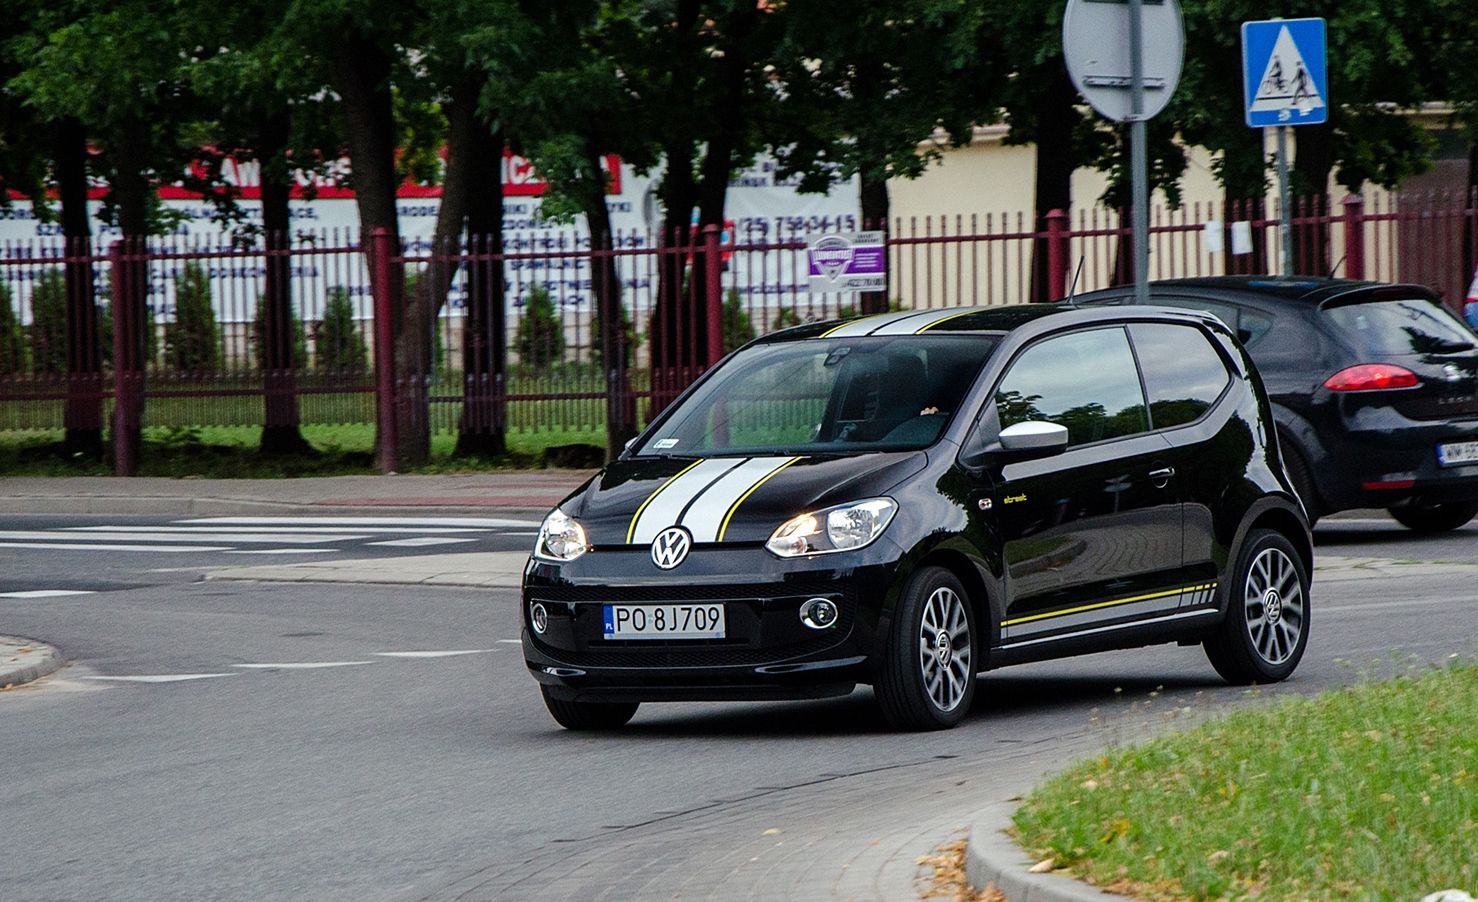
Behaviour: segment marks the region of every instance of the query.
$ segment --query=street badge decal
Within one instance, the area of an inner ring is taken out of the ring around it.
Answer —
[[[651,559],[660,569],[669,570],[678,566],[685,560],[692,546],[692,539],[690,534],[685,528],[674,526],[661,531],[651,543]]]

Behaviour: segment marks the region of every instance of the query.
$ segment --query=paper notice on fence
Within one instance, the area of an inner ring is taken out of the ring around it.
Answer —
[[[1222,222],[1217,220],[1211,220],[1203,224],[1203,241],[1205,252],[1213,254],[1222,253],[1225,247],[1223,230],[1224,226]]]
[[[1244,221],[1233,222],[1231,231],[1232,245],[1232,255],[1243,255],[1252,253],[1253,248],[1250,222]]]
[[[882,291],[887,289],[886,252],[883,231],[828,234],[812,239],[806,248],[810,289],[812,293]]]

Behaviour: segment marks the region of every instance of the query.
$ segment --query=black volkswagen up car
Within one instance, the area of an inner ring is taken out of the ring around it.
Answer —
[[[1236,332],[1257,365],[1270,397],[1286,464],[1312,521],[1323,515],[1354,508],[1386,507],[1395,520],[1416,531],[1431,532],[1460,528],[1478,514],[1478,337],[1428,289],[1421,286],[1316,278],[1224,277],[1169,280],[1151,283],[1151,304],[1211,311]],[[1134,301],[1131,287],[1100,291],[1074,299],[1078,305],[1128,304]]]
[[[1295,669],[1309,636],[1311,558],[1309,527],[1279,457],[1267,399],[1250,361],[1223,324],[1205,314],[1144,307],[1089,310],[1022,306],[905,312],[797,327],[759,339],[732,354],[669,407],[620,457],[559,505],[543,523],[523,582],[523,654],[555,720],[571,729],[617,728],[645,701],[798,698],[842,695],[870,683],[887,721],[904,730],[956,725],[970,708],[979,672],[1008,664],[1153,643],[1201,642],[1217,671],[1234,684],[1282,680]]]

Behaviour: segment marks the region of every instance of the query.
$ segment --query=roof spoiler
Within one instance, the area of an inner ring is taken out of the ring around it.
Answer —
[[[1441,304],[1440,298],[1430,287],[1409,283],[1397,283],[1395,284],[1378,284],[1353,287],[1329,297],[1320,302],[1319,309],[1323,310],[1353,304],[1389,300],[1399,300],[1419,297]]]

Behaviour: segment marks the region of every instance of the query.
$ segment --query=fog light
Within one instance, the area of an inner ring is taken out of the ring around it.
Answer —
[[[546,632],[548,625],[548,613],[544,606],[540,603],[534,603],[530,610],[530,622],[534,632],[541,635]]]
[[[803,603],[799,611],[800,619],[805,626],[812,629],[825,629],[834,626],[838,618],[838,608],[832,601],[822,598],[812,598]]]

